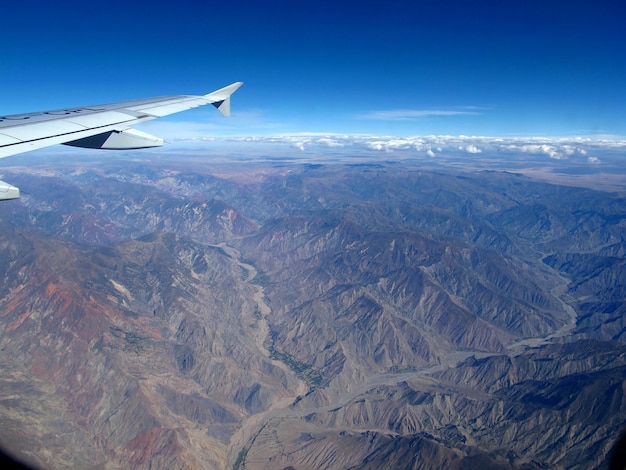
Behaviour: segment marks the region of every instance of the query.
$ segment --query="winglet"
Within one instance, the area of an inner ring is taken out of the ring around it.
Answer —
[[[243,82],[235,82],[235,83],[203,96],[208,100],[219,110],[222,115],[226,116],[230,116],[230,97],[239,87],[243,85]]]

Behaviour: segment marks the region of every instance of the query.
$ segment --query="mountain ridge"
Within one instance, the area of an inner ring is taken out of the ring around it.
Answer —
[[[523,176],[494,172],[427,171],[408,165],[349,166],[253,165],[245,168],[196,162],[125,165],[111,160],[96,171],[80,171],[70,162],[35,180],[40,190],[26,194],[21,203],[0,206],[0,362],[3,372],[0,400],[0,443],[34,464],[48,468],[80,467],[121,468],[271,468],[282,467],[373,468],[385,460],[401,468],[546,468],[602,468],[618,432],[625,426],[623,292],[624,198],[606,193],[535,182]],[[24,187],[30,181],[27,169],[10,177]]]

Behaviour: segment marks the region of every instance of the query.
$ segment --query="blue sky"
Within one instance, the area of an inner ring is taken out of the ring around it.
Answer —
[[[411,136],[432,134],[510,136],[626,135],[626,8],[617,1],[600,0],[540,1],[410,1],[385,0],[292,2],[267,0],[263,2],[206,2],[180,0],[176,2],[111,1],[87,6],[83,1],[15,2],[4,6],[1,21],[4,41],[0,95],[1,113],[7,114],[174,94],[202,94],[238,80],[247,83],[233,98],[233,118],[224,121],[214,109],[201,109],[168,118],[170,133],[190,129],[204,134],[219,133],[261,135],[293,133],[339,133]]]

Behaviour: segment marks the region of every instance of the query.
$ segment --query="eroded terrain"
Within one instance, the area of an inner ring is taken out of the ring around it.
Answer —
[[[626,200],[611,193],[546,183],[504,172],[427,171],[410,164],[345,165],[213,164],[190,159],[174,163],[113,161],[9,169],[12,183],[31,188],[20,201],[0,206],[0,383],[0,443],[26,462],[46,468],[380,468],[382,462],[396,468],[496,468],[601,468],[618,433],[626,426],[624,316]]]

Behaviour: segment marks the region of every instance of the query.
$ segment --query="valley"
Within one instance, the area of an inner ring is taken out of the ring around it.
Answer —
[[[0,364],[3,371],[0,392],[0,445],[39,468],[379,468],[383,464],[404,468],[605,468],[610,449],[626,423],[626,352],[623,302],[626,202],[619,194],[548,183],[508,172],[425,169],[414,163],[329,164],[211,163],[189,157],[165,162],[117,160],[6,168],[2,176],[27,189],[21,201],[0,206]]]

